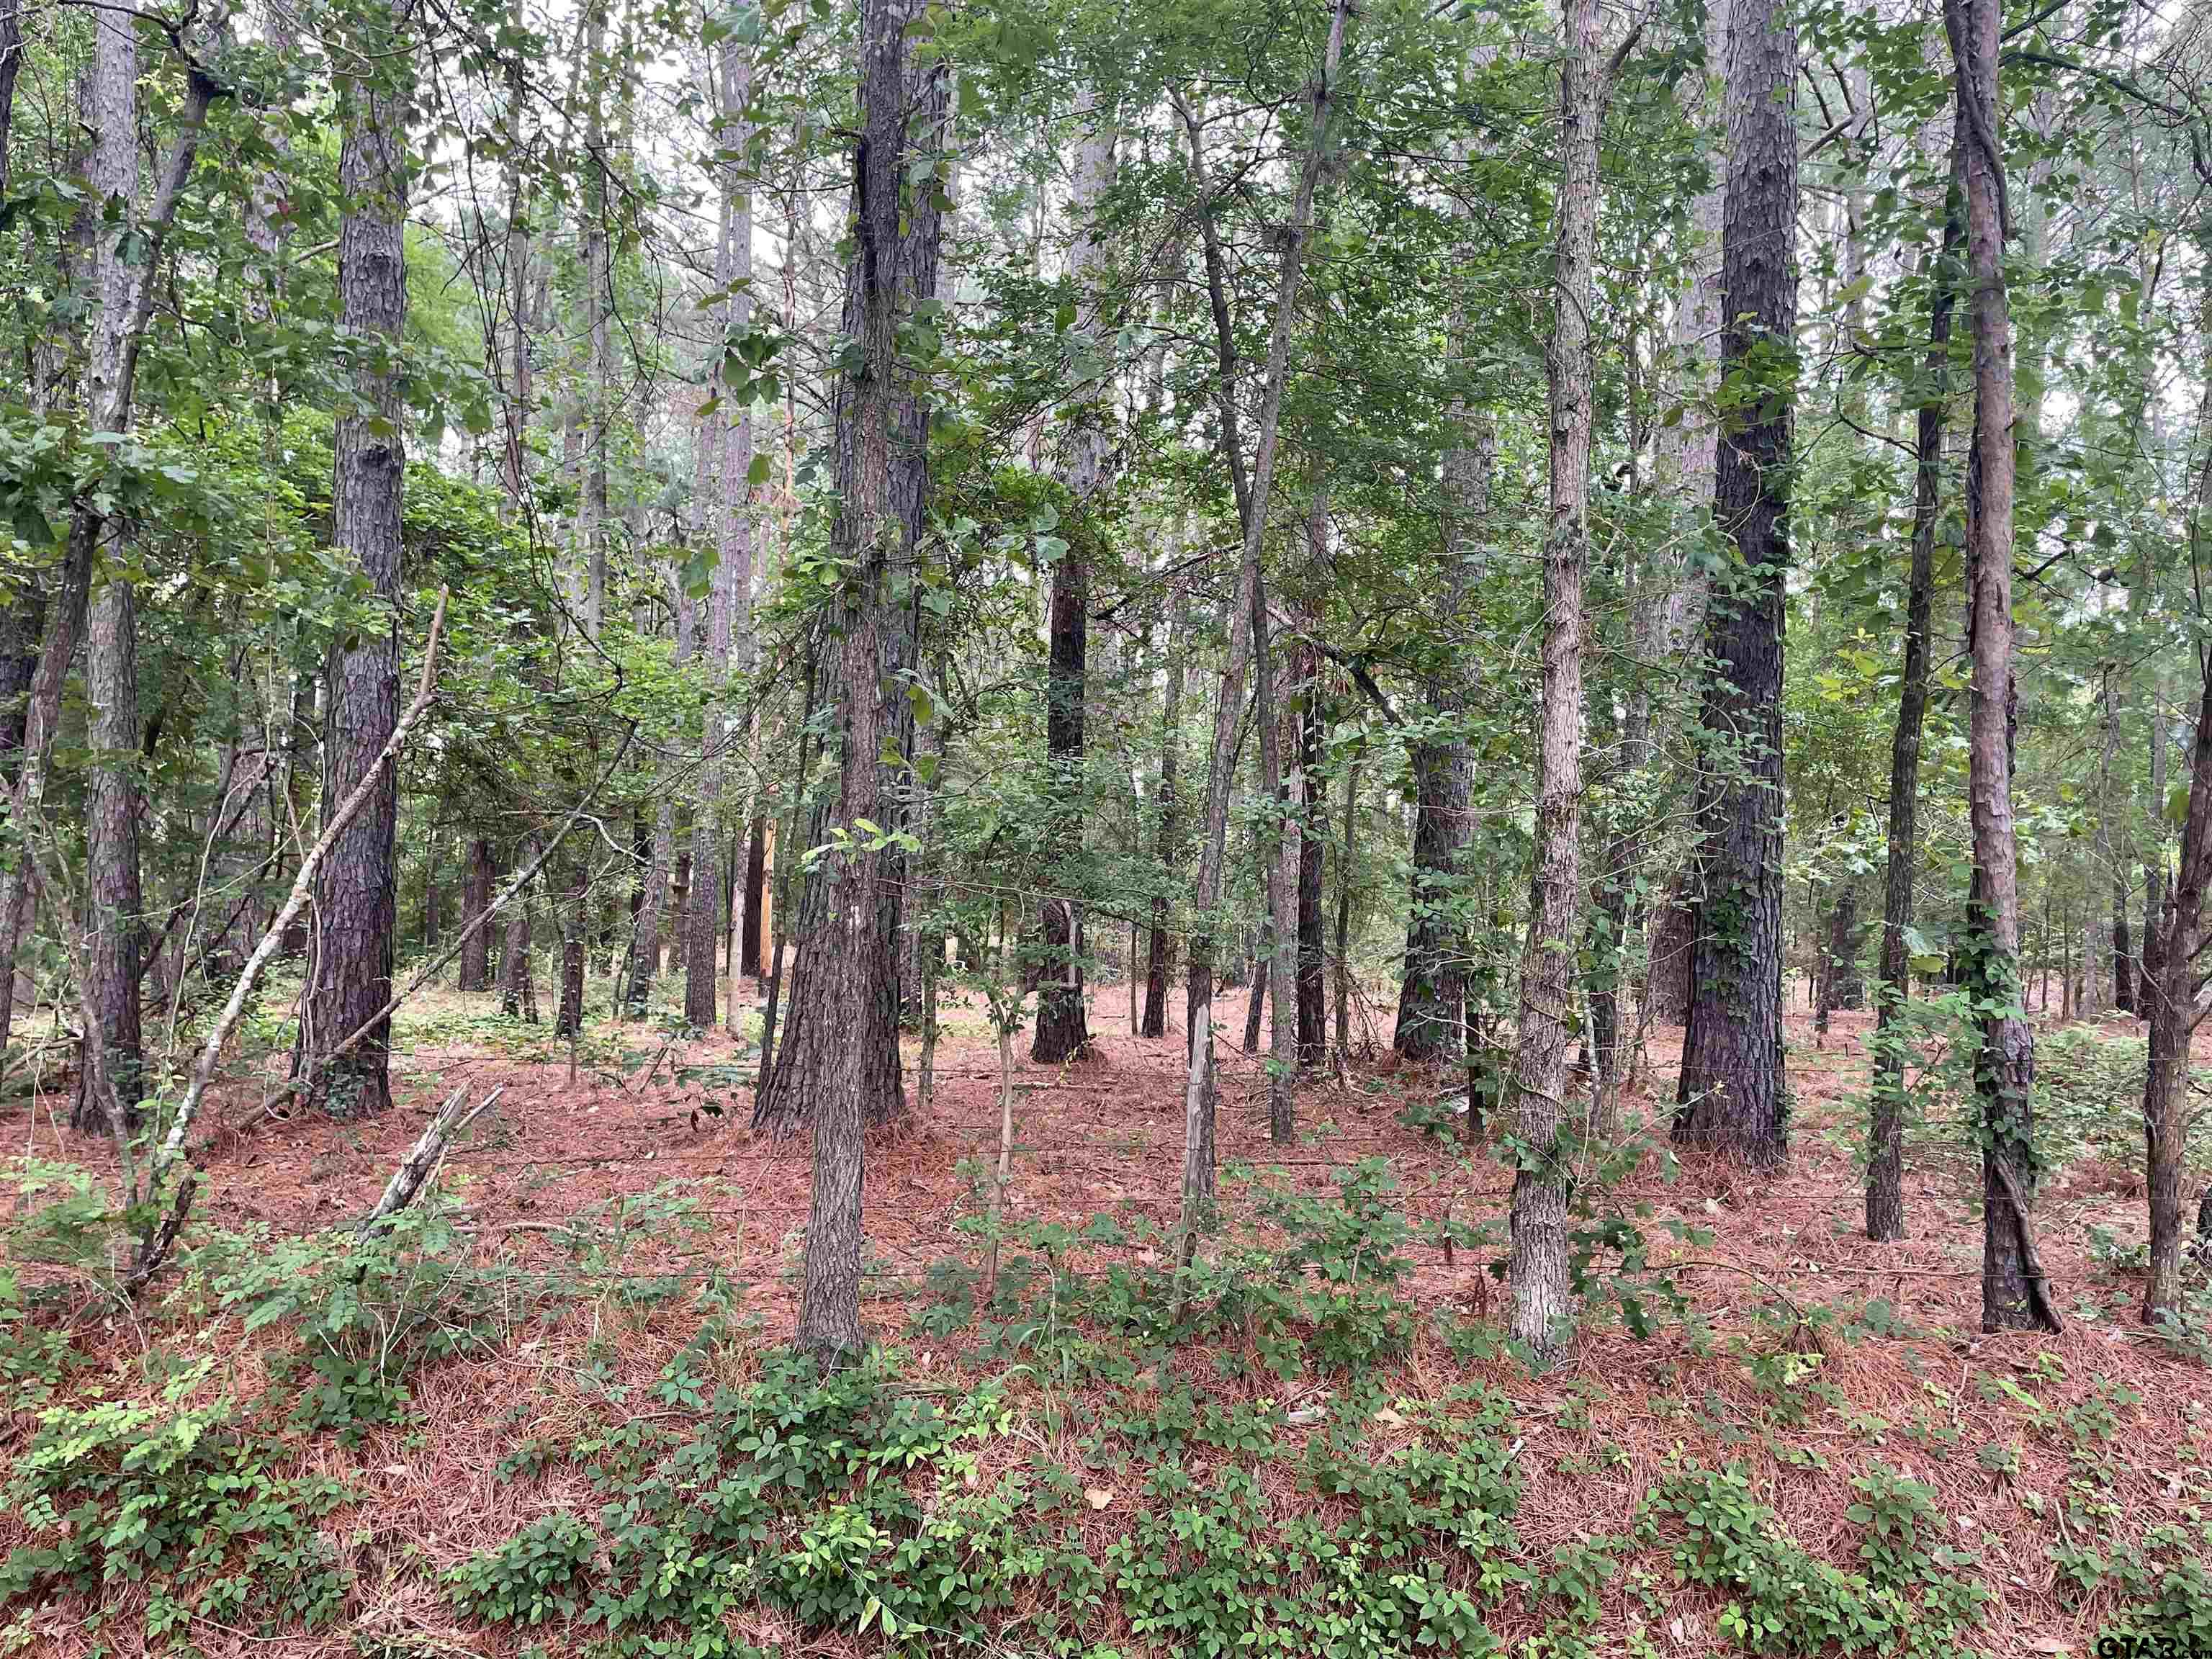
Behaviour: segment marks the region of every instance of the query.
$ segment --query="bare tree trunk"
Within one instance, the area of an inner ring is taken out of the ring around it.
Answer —
[[[477,836],[470,840],[463,902],[463,927],[466,931],[459,961],[458,988],[464,992],[481,992],[490,989],[489,925],[479,925],[491,902],[494,874],[491,845],[487,839]]]
[[[1601,125],[1609,76],[1601,57],[1599,0],[1569,0],[1560,96],[1560,185],[1557,198],[1553,325],[1548,347],[1550,515],[1544,553],[1544,617],[1534,853],[1528,939],[1522,969],[1514,1099],[1519,1154],[1510,1205],[1511,1333],[1540,1366],[1559,1357],[1572,1319],[1567,1230],[1574,1158],[1567,1100],[1567,1044],[1573,1019],[1580,876],[1582,636],[1593,410],[1590,331]]]
[[[1335,1042],[1340,1066],[1348,1060],[1352,991],[1350,944],[1352,872],[1356,869],[1355,839],[1358,799],[1360,763],[1355,758],[1346,770],[1342,851],[1338,865],[1335,930]]]
[[[532,969],[532,897],[526,887],[518,895],[507,921],[501,953],[500,992],[502,1013],[509,1018],[526,1018],[535,1024],[537,1017]],[[520,867],[526,870],[538,858],[538,842],[533,838],[526,838],[522,843],[517,858]]]
[[[400,390],[394,356],[405,314],[404,227],[410,175],[405,150],[411,89],[411,15],[404,7],[370,24],[360,46],[376,67],[366,79],[343,82],[340,189],[349,207],[341,227],[339,254],[340,326],[346,334],[377,343],[359,368],[359,404],[337,427],[333,519],[336,543],[356,563],[389,618],[361,631],[353,647],[334,641],[327,665],[324,800],[343,800],[373,765],[383,767],[376,790],[318,877],[312,974],[305,995],[293,1074],[308,1098],[334,1116],[376,1115],[390,1105],[387,1017],[341,1057],[325,1064],[325,1054],[379,1012],[390,998],[396,916],[397,767],[382,757],[398,716],[399,587],[404,457]]]
[[[811,1072],[798,1091],[813,1107],[813,1180],[796,1346],[827,1366],[858,1352],[865,1124],[898,1115],[896,957],[903,864],[867,827],[895,825],[912,718],[902,674],[913,663],[919,507],[926,480],[921,447],[927,416],[899,343],[918,303],[934,297],[942,220],[930,178],[919,179],[912,136],[940,140],[948,88],[942,63],[926,71],[918,98],[909,95],[906,51],[911,0],[863,0],[860,21],[860,131],[854,154],[853,255],[848,267],[842,333],[856,343],[859,369],[839,374],[836,388],[837,505],[830,548],[851,574],[837,606],[843,692],[840,775],[835,826],[848,837],[810,878],[823,903],[800,965],[818,971],[817,1038],[799,1054]]]
[[[102,1054],[81,1066],[72,1125],[82,1132],[135,1123],[142,1069],[140,974],[143,933],[138,830],[139,712],[136,648],[136,594],[129,576],[119,569],[111,571],[91,606],[85,676],[94,760],[88,801],[84,1006],[97,1026],[82,1034],[85,1044],[100,1044]],[[94,14],[94,140],[91,183],[113,222],[130,223],[138,193],[136,21],[124,15]],[[129,305],[128,270],[111,268],[103,249],[102,307]],[[120,524],[110,519],[100,539],[110,547],[119,539]],[[112,1090],[112,1103],[97,1098],[96,1078]]]
[[[1297,926],[1296,889],[1299,833],[1281,763],[1286,738],[1289,697],[1279,694],[1264,585],[1261,606],[1253,624],[1256,707],[1255,725],[1259,738],[1262,794],[1278,811],[1273,836],[1260,835],[1260,872],[1268,913],[1265,959],[1270,1018],[1267,1065],[1270,1139],[1279,1146],[1295,1140]],[[1257,1013],[1257,988],[1251,1007]]]
[[[1179,781],[1180,730],[1184,686],[1184,657],[1189,637],[1188,592],[1179,585],[1176,591],[1168,632],[1161,753],[1157,857],[1159,875],[1164,881],[1174,871],[1182,848]],[[1173,943],[1169,924],[1170,907],[1165,893],[1156,893],[1152,902],[1147,978],[1141,1036],[1156,1039],[1165,1035],[1167,989]]]
[[[1949,344],[1959,284],[1958,258],[1965,239],[1964,167],[1966,135],[1962,113],[1954,127],[1952,169],[1940,246],[1928,264],[1929,325],[1924,368],[1931,384],[1917,413],[1913,526],[1899,709],[1893,738],[1885,871],[1884,905],[1866,1195],[1866,1232],[1871,1241],[1893,1241],[1905,1236],[1901,1186],[1905,1115],[1903,1012],[1911,988],[1907,932],[1913,924],[1920,758],[1929,677],[1929,638],[1944,434],[1948,424]]]
[[[1189,1059],[1185,1092],[1185,1146],[1180,1227],[1187,1260],[1215,1191],[1212,1022],[1212,969],[1211,931],[1220,901],[1227,812],[1255,616],[1262,600],[1261,556],[1270,501],[1296,303],[1344,41],[1348,0],[1337,0],[1318,71],[1311,82],[1310,136],[1296,190],[1290,228],[1280,240],[1276,301],[1260,410],[1255,454],[1249,482],[1237,490],[1241,515],[1240,602],[1233,605],[1229,657],[1218,708],[1210,761],[1206,823],[1194,898],[1196,928],[1189,950],[1188,1014]],[[1223,259],[1196,117],[1186,101],[1177,100],[1192,143],[1192,178],[1206,205],[1201,214],[1210,298],[1217,333],[1223,441],[1235,481],[1243,474],[1237,431],[1233,336],[1227,308]]]
[[[2002,267],[2004,180],[1996,138],[2001,0],[1947,0],[1946,18],[1966,131],[1966,191],[1976,400],[1966,518],[1972,698],[1969,745],[1969,787],[1975,863],[1969,912],[1968,981],[1984,1012],[1976,1075],[1984,1169],[1983,1328],[2059,1328],[2036,1257],[2029,1213],[2037,1169],[2033,1139],[2033,1037],[2018,1004],[2019,910],[2011,778],[2014,705],[2012,562],[2015,451],[2010,319]]]
[[[1798,194],[1796,28],[1776,0],[1735,0],[1731,12],[1726,106],[1729,143],[1722,244],[1722,377],[1753,376],[1764,388],[1753,410],[1718,448],[1715,516],[1735,543],[1740,570],[1709,602],[1707,653],[1716,662],[1700,716],[1707,756],[1698,786],[1698,922],[1674,1137],[1765,1165],[1778,1163],[1787,1148],[1781,1014],[1784,586],[1790,558],[1785,499],[1792,442],[1795,393],[1773,380],[1792,353],[1797,294],[1794,242]]]

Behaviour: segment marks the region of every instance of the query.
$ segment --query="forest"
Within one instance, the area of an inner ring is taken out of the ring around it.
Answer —
[[[2212,1654],[2212,5],[2168,0],[0,0],[0,1654],[440,1656],[1597,1656]]]

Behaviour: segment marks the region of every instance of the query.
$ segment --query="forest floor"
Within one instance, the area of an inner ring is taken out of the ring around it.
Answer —
[[[1222,1000],[1222,1233],[1189,1302],[1165,1297],[1180,1169],[1184,1036],[1137,1039],[1121,985],[1093,994],[1094,1054],[1065,1069],[1016,1060],[1016,1141],[1001,1278],[981,1312],[979,1220],[999,1133],[997,1052],[980,1006],[948,1007],[934,1102],[868,1156],[866,1322],[890,1355],[854,1393],[809,1392],[769,1363],[794,1327],[809,1154],[750,1133],[747,1047],[721,1035],[678,1042],[655,1024],[592,1025],[578,1054],[452,992],[409,1006],[395,1037],[395,1109],[366,1123],[276,1117],[235,1084],[219,1100],[181,1270],[136,1308],[102,1290],[87,1182],[106,1178],[100,1146],[65,1130],[66,1092],[0,1108],[15,1176],[0,1273],[6,1489],[0,1524],[0,1653],[369,1654],[785,1651],[952,1651],[1170,1654],[1261,1641],[1283,1652],[1486,1651],[1478,1626],[1516,1653],[1680,1655],[1748,1650],[2086,1654],[2124,1621],[2211,1646],[2212,1369],[2136,1323],[2142,1219],[2126,1022],[2054,1039],[2057,1158],[2037,1208],[2040,1250],[2068,1327],[2059,1336],[1978,1334],[1979,1185],[1970,1140],[1940,1109],[1912,1137],[1905,1243],[1866,1243],[1859,1171],[1868,1016],[1841,1014],[1825,1041],[1791,1017],[1792,1155],[1779,1176],[1652,1156],[1610,1196],[1649,1259],[1599,1254],[1600,1291],[1568,1365],[1532,1379],[1498,1340],[1509,1172],[1496,1152],[1409,1127],[1455,1080],[1364,1058],[1301,1085],[1299,1144],[1267,1142],[1262,1063],[1237,1051],[1242,994]],[[501,1093],[447,1158],[437,1201],[379,1255],[349,1255],[333,1230],[365,1212],[441,1099]],[[702,1443],[724,1475],[751,1462],[788,1481],[731,1510],[666,1510]],[[1658,1029],[1631,1121],[1670,1095],[1680,1031]]]

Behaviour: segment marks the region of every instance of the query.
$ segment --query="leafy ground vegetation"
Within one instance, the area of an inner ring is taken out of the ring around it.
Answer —
[[[1913,1238],[1866,1244],[1849,1146],[1863,1086],[1865,1015],[1838,1015],[1824,1043],[1795,1018],[1802,1152],[1771,1181],[1651,1150],[1585,1210],[1575,1264],[1589,1304],[1570,1365],[1534,1377],[1510,1349],[1496,1282],[1509,1178],[1492,1136],[1436,1129],[1438,1075],[1373,1063],[1310,1095],[1310,1128],[1290,1155],[1265,1140],[1265,1072],[1226,1055],[1220,1222],[1187,1270],[1174,1250],[1181,1042],[1114,1034],[1111,986],[1096,994],[1097,1055],[1070,1067],[1020,1066],[1013,1182],[994,1223],[979,1169],[997,1142],[997,1067],[982,1006],[949,1006],[936,1101],[871,1162],[865,1364],[826,1377],[789,1351],[807,1193],[805,1148],[751,1137],[729,1086],[744,1052],[724,1036],[668,1048],[658,1024],[594,1023],[571,1084],[565,1046],[444,994],[403,1021],[398,1110],[372,1123],[281,1119],[227,1099],[174,1276],[136,1310],[113,1295],[99,1145],[19,1104],[0,1319],[9,1392],[0,1648],[15,1653],[1313,1655],[2061,1654],[2123,1632],[2212,1644],[2211,1382],[2200,1346],[2137,1324],[2140,1213],[2128,1190],[2130,1033],[2087,1025],[2047,1036],[2045,1260],[2069,1316],[2063,1335],[1978,1334],[1978,1164],[1954,1102],[1937,1093],[1913,1128]],[[439,1099],[459,1081],[507,1090],[462,1138],[427,1197],[364,1238],[353,1226]]]

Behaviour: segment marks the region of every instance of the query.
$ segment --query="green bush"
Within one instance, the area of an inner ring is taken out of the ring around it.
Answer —
[[[100,1402],[82,1409],[49,1408],[4,1490],[33,1539],[0,1561],[0,1604],[58,1587],[92,1593],[110,1582],[144,1580],[155,1589],[148,1611],[149,1636],[158,1637],[193,1613],[221,1622],[323,1623],[337,1612],[345,1589],[336,1549],[313,1524],[347,1501],[343,1486],[325,1478],[289,1478],[274,1472],[278,1449],[240,1430],[228,1399],[198,1408],[182,1404],[212,1369],[209,1358],[170,1381],[160,1406]]]

